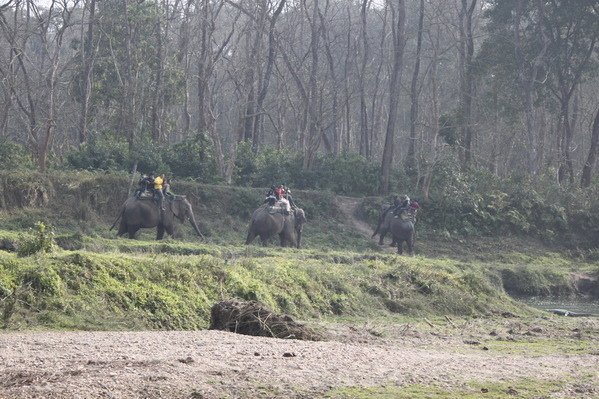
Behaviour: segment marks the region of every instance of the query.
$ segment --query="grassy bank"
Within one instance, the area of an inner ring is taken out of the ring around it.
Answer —
[[[200,242],[188,226],[180,226],[177,238],[156,242],[152,230],[144,231],[138,240],[116,239],[108,229],[129,191],[129,176],[74,173],[67,175],[41,175],[33,173],[1,175],[0,212],[0,292],[1,323],[7,328],[20,329],[33,327],[79,329],[203,328],[207,326],[210,306],[216,301],[233,297],[260,300],[277,312],[285,312],[304,319],[332,316],[369,317],[396,315],[434,316],[455,315],[486,315],[529,312],[510,300],[507,294],[529,296],[565,296],[582,294],[599,298],[599,288],[590,280],[599,277],[599,264],[595,252],[550,250],[540,242],[514,236],[465,238],[437,235],[425,230],[417,238],[417,258],[398,257],[381,248],[358,231],[340,208],[342,202],[329,192],[296,192],[296,200],[306,211],[309,220],[304,231],[304,250],[243,246],[250,213],[262,200],[262,190],[178,182],[174,189],[191,201],[206,238]],[[32,229],[38,220],[54,227],[57,250],[49,254],[16,253],[37,234]],[[590,285],[580,284],[582,274],[587,279]]]
[[[400,257],[389,253],[283,249],[168,241],[162,242],[108,239],[77,236],[62,240],[78,250],[57,250],[53,253],[19,257],[16,253],[0,251],[0,311],[4,328],[21,329],[34,327],[68,329],[201,329],[208,325],[210,307],[215,302],[233,297],[261,301],[276,312],[284,312],[303,319],[333,316],[356,317],[374,317],[396,315],[426,316],[462,315],[479,316],[505,313],[532,314],[509,298],[505,291],[516,281],[531,293],[563,294],[574,293],[576,289],[571,280],[573,263],[559,257],[527,258],[523,254],[507,256],[503,262]],[[597,271],[597,265],[586,263],[589,274]],[[3,238],[7,240],[15,233],[7,232]]]

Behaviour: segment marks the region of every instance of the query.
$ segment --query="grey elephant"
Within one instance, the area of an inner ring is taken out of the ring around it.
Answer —
[[[295,246],[300,249],[303,226],[306,222],[305,214],[302,209],[297,208],[287,216],[278,211],[275,211],[266,205],[263,205],[255,210],[252,215],[249,227],[246,242],[246,246],[254,240],[256,236],[260,236],[261,242],[265,246],[269,238],[278,234],[280,239],[280,246]]]
[[[197,224],[190,202],[183,196],[175,196],[165,201],[165,209],[161,218],[160,206],[151,199],[144,199],[130,198],[124,203],[120,214],[113,224],[110,230],[112,230],[120,218],[120,223],[117,236],[121,236],[127,233],[129,238],[134,238],[137,231],[141,228],[157,228],[157,240],[163,239],[165,232],[172,236],[174,232],[174,222],[177,218],[182,224],[188,218],[194,230],[199,236],[202,236]]]
[[[403,242],[406,242],[409,255],[414,255],[415,231],[415,212],[403,212],[397,218],[393,218],[390,224],[390,230],[393,238],[393,242],[397,244],[397,254],[403,254]]]
[[[389,232],[391,227],[391,223],[394,219],[393,211],[388,207],[386,211],[382,210],[375,230],[371,237],[374,238],[378,233],[379,237],[379,245],[383,245],[385,236]],[[395,246],[397,242],[393,241],[390,246]]]

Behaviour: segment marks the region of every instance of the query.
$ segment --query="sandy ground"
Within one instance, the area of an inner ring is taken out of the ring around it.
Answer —
[[[401,386],[413,384],[433,384],[445,387],[459,387],[469,381],[516,381],[523,378],[559,380],[597,372],[599,368],[599,353],[575,355],[556,354],[543,356],[502,354],[469,344],[461,338],[445,338],[433,335],[421,336],[404,335],[396,339],[379,338],[366,328],[346,326],[328,341],[313,342],[255,337],[215,331],[167,332],[41,332],[0,334],[0,398],[302,398],[319,398],[332,389],[349,386]],[[599,397],[599,388],[591,385],[580,397]]]

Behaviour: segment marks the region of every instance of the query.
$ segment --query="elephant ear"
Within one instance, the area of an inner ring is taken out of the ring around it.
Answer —
[[[170,207],[173,212],[173,213],[177,218],[181,218],[182,212],[180,205],[181,201],[171,201],[170,203]]]
[[[303,209],[297,209],[295,213],[296,223],[298,223],[302,224],[307,222]]]

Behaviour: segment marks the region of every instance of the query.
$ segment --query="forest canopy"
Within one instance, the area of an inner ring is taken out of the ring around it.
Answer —
[[[599,2],[595,0],[453,0],[388,1],[290,0],[102,0],[3,0],[0,4],[0,167],[64,168],[130,171],[134,163],[140,171],[158,170],[199,181],[264,186],[277,179],[304,188],[329,188],[340,193],[373,194],[406,190],[428,199],[446,169],[474,180],[477,173],[487,173],[498,179],[528,179],[567,189],[593,186],[599,140],[598,60]]]

